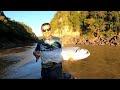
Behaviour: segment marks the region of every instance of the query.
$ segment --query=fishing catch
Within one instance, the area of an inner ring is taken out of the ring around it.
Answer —
[[[50,61],[58,63],[64,60],[69,60],[71,58],[75,60],[81,60],[87,58],[90,54],[90,52],[86,49],[78,47],[65,47],[57,49],[50,51],[44,51],[40,52],[40,59],[42,59],[45,63],[46,61],[46,63]]]

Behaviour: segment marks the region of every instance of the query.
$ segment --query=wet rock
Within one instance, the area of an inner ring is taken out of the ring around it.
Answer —
[[[111,45],[115,45],[115,46],[119,44],[117,44],[118,42],[118,36],[112,36],[114,37],[110,38],[109,43]]]

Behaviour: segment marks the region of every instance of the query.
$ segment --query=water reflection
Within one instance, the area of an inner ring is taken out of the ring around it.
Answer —
[[[3,79],[36,79],[41,78],[40,70],[41,66],[40,65],[40,61],[36,63],[35,61],[35,57],[32,55],[33,49],[34,49],[36,44],[33,45],[35,46],[26,46],[14,48],[11,49],[1,50],[3,52],[0,52],[0,78]]]

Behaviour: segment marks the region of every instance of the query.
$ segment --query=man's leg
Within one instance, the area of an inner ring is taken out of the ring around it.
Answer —
[[[62,79],[62,67],[60,66],[52,68],[49,70],[49,78],[52,79]]]
[[[43,80],[44,79],[49,79],[49,75],[48,77],[49,73],[48,75],[48,69],[46,68],[42,68],[41,75]]]
[[[52,67],[46,68],[42,68],[41,75],[43,80],[44,79],[62,79],[62,64],[58,64]]]

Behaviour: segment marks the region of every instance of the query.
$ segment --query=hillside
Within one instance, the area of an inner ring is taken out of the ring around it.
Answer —
[[[51,23],[53,30],[53,35],[60,37],[63,41],[64,44],[75,44],[96,45],[120,45],[120,39],[119,41],[120,35],[120,11],[58,11],[54,16],[50,23]]]
[[[29,44],[30,43],[34,43],[38,41],[38,37],[34,34],[36,33],[33,33],[31,28],[23,23],[21,22],[16,21],[14,20],[10,20],[10,18],[6,16],[5,15],[3,11],[0,11],[0,48],[6,48],[15,47],[21,45]]]

